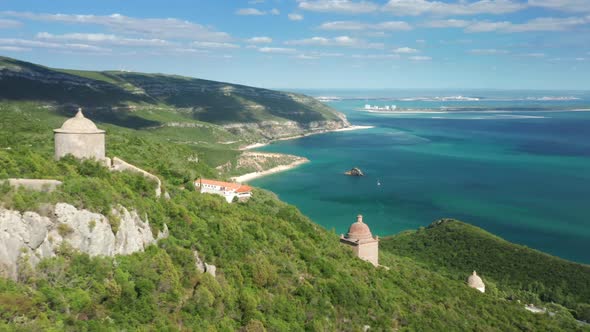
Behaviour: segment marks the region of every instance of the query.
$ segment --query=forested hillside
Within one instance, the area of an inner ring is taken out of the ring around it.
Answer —
[[[464,278],[456,278],[411,258],[402,250],[382,250],[380,260],[384,267],[377,268],[354,257],[350,251],[339,243],[339,237],[309,220],[294,207],[281,202],[271,193],[256,189],[253,199],[245,203],[227,204],[222,197],[199,194],[192,189],[191,181],[198,176],[218,176],[214,166],[233,151],[213,142],[207,147],[181,143],[162,133],[129,128],[124,124],[98,124],[107,130],[107,154],[119,156],[159,176],[171,199],[153,197],[153,183],[133,173],[112,173],[93,161],[81,162],[71,158],[54,161],[51,129],[59,126],[66,118],[40,104],[13,102],[0,105],[0,179],[12,177],[50,178],[62,180],[64,184],[53,193],[36,193],[3,185],[0,189],[0,201],[4,209],[43,212],[46,205],[61,202],[108,215],[110,208],[119,204],[147,216],[155,234],[166,224],[171,235],[142,253],[114,257],[89,257],[64,246],[57,257],[44,260],[36,268],[22,269],[18,282],[0,278],[0,330],[47,330],[62,331],[109,330],[312,331],[359,331],[367,327],[376,331],[401,330],[418,331],[548,331],[585,329],[564,306],[551,305],[553,315],[529,313],[520,303],[493,291],[483,294],[466,286]],[[216,277],[198,271],[193,251],[218,268]],[[586,278],[582,269],[579,278]]]
[[[462,280],[472,270],[476,270],[484,279],[490,293],[503,298],[519,299],[528,303],[558,303],[567,307],[580,319],[590,321],[590,266],[571,262],[519,245],[513,244],[474,226],[456,220],[445,219],[432,223],[429,227],[414,231],[408,231],[382,240],[382,247],[385,251],[409,258],[415,261],[453,279]]]
[[[154,234],[167,225],[171,235],[145,250],[128,256],[90,257],[64,244],[56,257],[43,260],[34,268],[21,261],[19,278],[15,281],[0,277],[0,330],[47,331],[140,330],[279,331],[360,331],[367,328],[376,331],[406,330],[411,331],[529,331],[590,330],[572,316],[583,318],[587,308],[588,268],[538,253],[520,250],[507,243],[497,246],[482,230],[452,233],[442,232],[433,238],[413,239],[408,233],[382,241],[379,269],[354,257],[351,251],[340,244],[338,235],[326,230],[301,214],[296,208],[282,202],[272,193],[256,189],[253,198],[245,203],[226,204],[224,198],[195,192],[191,181],[200,176],[219,178],[224,176],[216,167],[236,160],[240,152],[234,149],[246,141],[243,136],[221,126],[196,119],[182,109],[164,106],[109,108],[91,107],[88,114],[106,133],[107,156],[120,157],[158,176],[170,199],[154,197],[154,184],[136,173],[113,173],[94,161],[80,161],[70,157],[54,161],[52,130],[73,114],[73,106],[40,100],[20,101],[15,95],[0,104],[0,179],[15,178],[57,179],[64,182],[55,192],[44,193],[12,188],[6,184],[0,185],[0,210],[27,211],[47,214],[47,206],[62,202],[107,216],[114,230],[119,221],[108,213],[119,204],[147,218]],[[546,291],[518,287],[530,280],[524,269],[498,270],[490,262],[495,255],[526,266],[543,277],[537,277]],[[86,84],[73,87],[35,79],[41,85],[28,87],[43,90],[48,84],[57,88],[49,95],[90,94]],[[464,277],[472,269],[480,270],[490,290],[484,294],[466,286]],[[485,247],[494,248],[477,262],[466,259],[464,253],[469,243],[481,241]],[[525,310],[519,299],[529,298],[549,308],[551,314],[534,314]],[[195,252],[205,261],[217,267],[216,277],[198,270]],[[123,83],[108,85],[125,96],[134,96]],[[85,72],[79,77],[99,75],[102,82],[119,76]],[[556,280],[550,278],[557,268],[568,274]],[[500,277],[507,273],[520,284],[512,284]],[[446,269],[450,256],[457,257],[457,265]],[[110,90],[91,85],[111,98]],[[156,98],[153,91],[137,98]],[[531,266],[537,261],[543,262],[535,270]],[[434,247],[440,259],[432,259]],[[415,234],[433,234],[430,229]],[[150,101],[135,100],[136,106]],[[547,304],[542,301],[555,301],[561,304]],[[413,246],[421,241],[429,244]]]

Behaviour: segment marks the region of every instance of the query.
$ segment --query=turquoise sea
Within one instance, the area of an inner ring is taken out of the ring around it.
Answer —
[[[305,214],[321,225],[338,233],[344,233],[359,213],[363,214],[373,233],[382,236],[427,225],[440,218],[449,217],[472,223],[508,240],[579,262],[590,263],[590,111],[571,111],[590,107],[590,92],[510,91],[386,91],[349,91],[303,91],[314,96],[335,96],[341,98],[327,103],[347,115],[352,124],[376,126],[371,129],[323,134],[271,144],[259,150],[293,154],[307,157],[312,161],[298,168],[252,181],[254,185],[274,191],[283,200],[295,205]],[[450,107],[465,110],[457,112],[399,114],[381,114],[359,111],[365,104],[386,105],[416,109]],[[355,166],[359,167],[366,173],[365,177],[346,177],[343,172]],[[472,97],[479,100],[454,100],[457,95]]]

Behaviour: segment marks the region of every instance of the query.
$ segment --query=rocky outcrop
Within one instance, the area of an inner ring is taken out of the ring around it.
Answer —
[[[111,224],[106,216],[86,210],[80,210],[71,205],[63,203],[59,203],[50,208],[46,217],[34,212],[22,212],[0,208],[0,276],[9,278],[17,279],[19,270],[24,267],[20,264],[36,265],[41,259],[55,256],[60,247],[64,244],[91,256],[103,256],[126,255],[141,251],[158,240],[168,236],[168,231],[167,227],[154,238],[147,217],[143,221],[135,211],[129,211],[121,206],[111,211],[111,217],[119,221],[118,231],[114,233]]]
[[[356,167],[355,167],[350,170],[345,172],[346,175],[355,176],[363,176],[365,175],[360,168]]]
[[[208,273],[214,277],[216,276],[216,266],[214,265],[207,264],[207,263],[201,260],[197,251],[193,251],[193,253],[195,260],[196,269],[202,273]]]

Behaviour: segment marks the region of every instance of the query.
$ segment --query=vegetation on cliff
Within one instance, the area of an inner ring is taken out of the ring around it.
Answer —
[[[575,316],[582,320],[590,321],[590,266],[571,262],[519,245],[513,244],[474,226],[455,220],[443,219],[417,231],[408,231],[391,237],[383,238],[381,244],[382,250],[409,258],[423,266],[428,267],[454,280],[462,280],[474,269],[484,278],[488,292],[494,296],[537,304],[555,302],[569,308]]]

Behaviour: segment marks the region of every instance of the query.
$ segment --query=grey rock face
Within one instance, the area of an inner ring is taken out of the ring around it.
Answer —
[[[71,205],[63,203],[57,203],[50,212],[51,217],[45,217],[33,212],[21,212],[0,208],[0,276],[14,279],[18,279],[19,264],[25,257],[31,265],[36,265],[41,259],[55,256],[57,250],[64,242],[73,248],[91,256],[103,256],[126,255],[139,251],[143,251],[146,247],[168,236],[168,227],[164,225],[164,230],[154,239],[148,220],[143,221],[134,210],[130,212],[121,206],[113,210],[112,215],[120,220],[119,230],[114,234],[108,219],[104,215],[84,210],[79,210]]]
[[[195,264],[198,271],[202,273],[208,273],[214,277],[216,276],[216,266],[208,264],[200,259],[199,255],[197,251],[193,251],[193,253],[195,260]]]

